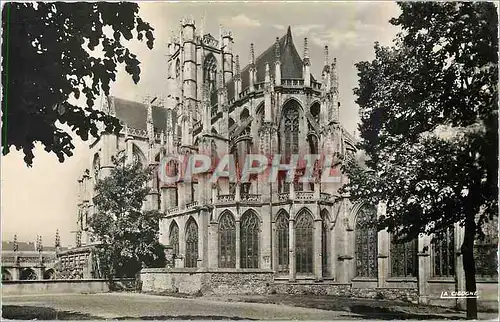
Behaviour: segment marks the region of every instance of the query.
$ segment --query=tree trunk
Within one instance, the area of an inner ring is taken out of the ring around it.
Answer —
[[[474,243],[476,232],[476,226],[474,216],[470,216],[466,219],[464,239],[461,248],[465,277],[467,298],[466,301],[467,319],[477,319],[477,298],[472,295],[476,294],[476,281],[475,274],[476,276],[474,257]]]

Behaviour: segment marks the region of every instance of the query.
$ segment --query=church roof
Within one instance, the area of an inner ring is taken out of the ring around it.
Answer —
[[[289,26],[286,34],[280,38],[278,42],[279,48],[279,58],[281,66],[281,78],[288,79],[296,78],[301,80],[303,77],[303,61],[298,52],[293,42],[291,27]],[[266,63],[269,63],[271,77],[275,77],[275,71],[274,64],[276,60],[276,41],[255,59],[255,65],[257,77],[256,82],[257,83],[263,82],[265,77],[265,69]],[[242,90],[246,89],[249,85],[249,75],[250,65],[247,65],[241,72]],[[227,83],[229,100],[234,97],[234,78]]]
[[[116,117],[130,127],[138,129],[147,130],[147,104],[136,102],[114,97],[114,104]],[[156,130],[161,131],[166,130],[167,116],[167,109],[162,107],[152,105],[152,111],[153,125]],[[176,117],[174,113],[173,124],[175,124]]]

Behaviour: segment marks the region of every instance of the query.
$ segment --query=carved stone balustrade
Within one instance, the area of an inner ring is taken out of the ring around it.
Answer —
[[[192,201],[194,202],[190,202],[186,204],[186,209],[191,209],[197,206],[198,206],[198,201]]]
[[[261,200],[261,195],[259,194],[251,194],[247,193],[249,194],[241,194],[241,199],[242,201],[251,202],[260,202]]]
[[[295,199],[298,200],[313,200],[314,198],[314,192],[312,191],[299,191],[295,192]]]
[[[279,193],[277,194],[278,200],[279,201],[287,201],[289,198],[289,193]]]
[[[171,214],[175,213],[179,211],[179,209],[176,205],[176,207],[174,207],[167,209],[167,214]]]
[[[227,194],[229,195],[218,195],[217,197],[217,201],[220,203],[225,203],[234,202],[235,198],[236,197],[232,194]]]

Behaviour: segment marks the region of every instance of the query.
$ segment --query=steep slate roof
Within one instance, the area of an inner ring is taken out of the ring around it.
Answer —
[[[278,42],[279,46],[281,69],[281,78],[286,79],[296,78],[301,80],[303,77],[303,61],[298,52],[294,44],[290,26],[289,26],[286,34],[280,38]],[[255,65],[257,77],[256,82],[257,83],[263,82],[265,78],[265,69],[266,63],[269,63],[271,77],[275,77],[275,71],[274,64],[276,60],[276,41],[255,59]],[[249,86],[249,73],[250,65],[247,65],[241,72],[242,85],[241,89],[244,90]],[[227,87],[229,99],[234,98],[234,78],[227,83]],[[311,74],[311,80],[314,80]]]
[[[138,129],[147,130],[147,106],[146,104],[114,97],[116,117],[130,127]],[[152,115],[154,128],[162,131],[166,129],[167,111],[165,108],[157,106],[152,106]],[[175,124],[175,116],[173,119],[173,124]]]

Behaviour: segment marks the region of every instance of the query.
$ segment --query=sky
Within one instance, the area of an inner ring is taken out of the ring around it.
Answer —
[[[167,44],[173,31],[178,32],[179,22],[183,17],[190,16],[200,28],[204,20],[203,29],[218,38],[220,25],[231,30],[234,38],[233,52],[240,55],[241,68],[248,64],[250,43],[254,43],[256,56],[275,43],[275,38],[285,35],[287,26],[291,27],[294,42],[299,54],[303,55],[304,36],[308,38],[312,74],[318,79],[324,63],[324,46],[329,45],[330,63],[336,56],[339,73],[339,90],[341,106],[340,119],[346,129],[353,134],[356,130],[359,118],[353,90],[357,85],[358,78],[355,63],[374,58],[373,46],[376,41],[388,46],[399,30],[388,22],[390,18],[399,16],[399,9],[394,2],[375,1],[363,2],[352,2],[250,3],[206,2],[190,3],[140,2],[140,16],[154,27],[155,44],[151,51],[144,42],[132,41],[126,45],[141,61],[141,80],[136,86],[123,67],[119,70],[116,83],[112,84],[110,94],[125,99],[142,101],[145,95],[163,95],[166,87],[166,62]],[[90,163],[89,141],[85,142],[75,137],[73,142],[76,146],[73,156],[60,163],[55,155],[46,153],[41,145],[36,147],[33,167],[29,168],[24,164],[22,152],[12,151],[1,159],[1,208],[2,240],[11,240],[16,233],[19,241],[35,241],[37,235],[42,235],[44,245],[54,244],[55,231],[59,230],[63,246],[75,245],[76,214],[77,192],[77,179]]]

